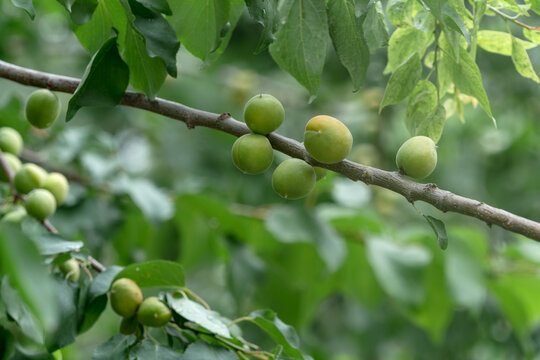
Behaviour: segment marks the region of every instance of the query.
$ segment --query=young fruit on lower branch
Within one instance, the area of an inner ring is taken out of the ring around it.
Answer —
[[[26,194],[33,190],[42,186],[47,174],[45,170],[39,166],[31,163],[27,163],[22,166],[16,173],[14,179],[14,184],[15,188],[18,192],[22,194]]]
[[[58,205],[60,205],[64,200],[69,190],[69,184],[65,176],[60,173],[52,172],[47,175],[43,181],[42,188],[48,190],[52,193],[55,198]]]
[[[61,107],[58,97],[54,93],[47,89],[40,89],[33,92],[29,97],[26,103],[25,110],[27,120],[34,126],[38,128],[43,129],[50,127],[58,117]]]
[[[169,322],[172,316],[171,311],[168,306],[156,297],[149,297],[143,301],[139,308],[137,312],[137,318],[140,323],[146,326],[155,327],[159,327],[163,326]]]
[[[29,215],[40,221],[42,221],[54,214],[56,207],[56,202],[54,197],[48,190],[42,189],[35,189],[30,192],[26,198],[25,203],[25,207],[28,214]]]
[[[12,128],[8,127],[2,127],[0,130],[0,148],[3,152],[7,152],[12,154],[18,156],[22,150],[23,146],[23,141],[21,135],[17,131]]]
[[[431,174],[435,168],[437,163],[437,153],[435,144],[431,138],[424,136],[416,136],[406,141],[399,149],[396,156],[396,163],[401,172],[411,177],[418,179],[424,178]]]
[[[261,94],[253,97],[247,102],[244,111],[244,119],[247,125],[253,132],[265,135],[277,129],[282,123],[284,119],[284,109],[281,103],[274,96],[267,94]]]
[[[60,271],[65,275],[66,275],[67,279],[72,281],[77,282],[80,276],[80,269],[78,261],[73,258],[70,258],[70,259],[60,264],[59,267]]]
[[[143,301],[143,296],[141,291],[137,284],[133,280],[126,278],[121,278],[114,282],[111,287],[110,298],[111,306],[116,313],[123,317],[129,318],[135,316],[137,310]]]
[[[309,194],[315,185],[316,179],[315,171],[312,166],[308,164],[304,161],[299,159],[288,159],[281,163],[275,170],[272,177],[272,185],[274,190],[282,197],[293,200],[302,198]]]
[[[233,145],[232,150],[232,155],[233,161],[237,168],[243,172],[249,174],[258,174],[263,172],[269,168],[273,160],[273,150],[269,141],[265,136],[257,134],[246,134],[237,139]]]
[[[3,157],[8,167],[11,171],[12,175],[16,175],[14,174],[20,169],[22,165],[20,160],[14,155],[10,153],[5,153],[4,152]],[[3,168],[4,167],[0,167],[0,181],[4,182],[8,182],[8,177]]]
[[[306,125],[304,137],[304,144],[306,149],[314,159],[322,163],[329,164],[336,163],[344,159],[349,153],[351,149],[353,141],[352,135],[347,127],[337,119],[326,115],[320,115],[311,119]]]

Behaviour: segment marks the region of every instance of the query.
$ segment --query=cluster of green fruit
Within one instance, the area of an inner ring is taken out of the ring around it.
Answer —
[[[135,334],[139,329],[139,324],[151,327],[161,327],[168,323],[172,317],[172,313],[168,306],[158,298],[153,296],[143,300],[143,295],[138,285],[132,280],[128,278],[120,278],[112,284],[110,292],[110,300],[113,310],[119,315],[123,317],[120,326],[120,332],[125,335]]]
[[[281,103],[273,96],[266,94],[253,96],[246,104],[244,111],[244,119],[246,124],[253,133],[244,135],[237,139],[232,148],[232,156],[234,164],[243,172],[249,174],[258,174],[263,172],[271,166],[273,159],[273,149],[266,135],[277,129],[282,123],[284,119],[284,109]],[[315,160],[325,164],[331,164],[343,160],[350,152],[352,145],[352,135],[346,126],[338,120],[329,116],[321,115],[313,118],[307,123],[304,139],[305,148]],[[316,182],[326,176],[327,170],[319,167],[314,167],[300,159],[288,159],[277,166],[272,177],[272,187],[281,196],[288,199],[298,199],[304,197],[310,193]]]
[[[5,163],[11,174],[14,174],[13,181],[13,186],[19,195],[25,195],[24,200],[25,209],[27,214],[41,221],[49,217],[56,211],[56,207],[63,202],[68,192],[69,186],[68,182],[64,175],[56,172],[48,173],[38,165],[31,163],[22,164],[18,156],[22,152],[23,141],[19,133],[13,129],[8,127],[4,127],[0,129],[0,149],[2,150]],[[0,182],[9,182],[9,177],[4,168],[0,168]]]

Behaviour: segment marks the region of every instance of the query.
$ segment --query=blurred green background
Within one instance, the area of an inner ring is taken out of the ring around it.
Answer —
[[[255,176],[244,175],[233,166],[229,155],[234,136],[203,128],[189,129],[182,123],[132,108],[83,108],[68,126],[61,120],[49,131],[32,130],[22,118],[24,99],[33,89],[0,79],[0,126],[13,126],[24,136],[30,158],[79,176],[72,183],[68,201],[51,220],[66,238],[84,240],[88,251],[106,265],[123,265],[151,259],[178,260],[185,268],[189,287],[231,320],[260,308],[270,308],[299,331],[303,349],[319,360],[386,359],[533,359],[540,349],[540,244],[461,215],[442,213],[426,204],[416,203],[416,209],[396,194],[330,174],[307,199],[287,202],[271,191],[271,171]],[[408,136],[403,120],[405,110],[403,104],[387,108],[379,115],[377,110],[387,79],[382,73],[386,60],[383,49],[372,57],[366,84],[355,94],[348,76],[330,48],[320,93],[310,105],[308,93],[286,73],[278,69],[267,53],[252,55],[258,40],[258,27],[245,15],[235,31],[229,48],[218,60],[206,65],[182,49],[178,55],[179,79],[168,79],[158,96],[208,111],[229,113],[241,120],[244,102],[256,93],[271,93],[283,102],[287,118],[278,133],[302,141],[304,124],[314,115],[327,114],[342,120],[353,133],[355,145],[349,159],[393,171],[395,152]],[[519,76],[509,58],[478,50],[478,61],[498,126],[471,104],[467,104],[463,124],[457,115],[448,118],[438,151],[439,159],[436,171],[425,181],[540,222],[540,105],[538,85]],[[90,56],[72,33],[68,16],[56,1],[35,1],[38,14],[34,22],[6,0],[0,2],[0,59],[34,69],[81,78]],[[108,309],[96,325],[63,351],[64,359],[88,359],[96,346],[117,332],[120,319]],[[444,252],[438,248],[435,235],[418,211],[445,221],[449,235],[449,248]],[[252,328],[245,327],[246,338],[265,345],[269,341]],[[500,19],[488,18],[483,25],[491,29],[505,29]],[[528,51],[534,66],[540,71],[540,49]],[[273,167],[287,157],[277,152]],[[59,93],[65,109],[70,96]]]

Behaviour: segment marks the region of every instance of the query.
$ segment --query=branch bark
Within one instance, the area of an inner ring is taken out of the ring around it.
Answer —
[[[313,159],[300,142],[272,132],[268,137],[274,149],[293,157],[302,159],[314,166],[323,167],[343,175],[354,181],[361,181],[368,185],[377,185],[403,195],[409,202],[424,201],[444,212],[451,211],[479,219],[489,225],[497,225],[512,232],[520,234],[540,242],[540,223],[525,218],[491,206],[479,201],[461,196],[445,190],[440,189],[434,184],[422,184],[408,180],[397,172],[391,172],[363,165],[347,160],[334,164],[322,164]],[[228,113],[218,114],[192,108],[176,102],[158,98],[152,101],[142,94],[131,91],[127,91],[121,101],[121,105],[147,110],[186,123],[187,127],[191,129],[199,126],[206,127],[225,132],[238,137],[250,132],[245,124],[234,119]],[[80,82],[79,79],[41,72],[17,66],[0,60],[0,77],[25,85],[33,86],[73,94]]]

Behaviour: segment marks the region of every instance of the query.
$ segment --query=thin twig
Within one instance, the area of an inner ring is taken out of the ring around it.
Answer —
[[[429,184],[418,183],[407,179],[397,172],[392,172],[363,165],[347,160],[332,164],[321,164],[311,157],[302,144],[294,140],[272,132],[268,138],[274,149],[293,157],[302,159],[314,166],[323,167],[343,175],[354,181],[361,181],[369,185],[376,185],[403,195],[409,202],[424,201],[444,212],[450,211],[477,218],[489,225],[497,225],[512,232],[520,234],[540,242],[540,223],[522,217],[488,205],[483,202],[458,195]],[[136,92],[127,91],[119,104],[153,112],[188,124],[192,127],[202,126],[225,132],[238,137],[251,132],[245,124],[229,117],[189,107],[179,103],[158,98],[151,100],[144,95]],[[73,93],[80,83],[79,79],[36,71],[0,61],[0,77],[17,82],[21,84],[50,89],[54,91]]]
[[[515,17],[511,16],[488,4],[487,7],[501,17],[506,20],[508,20],[519,26],[523,27],[530,30],[540,31],[540,26],[537,27],[532,25],[528,25],[517,20],[519,16],[519,15]]]

